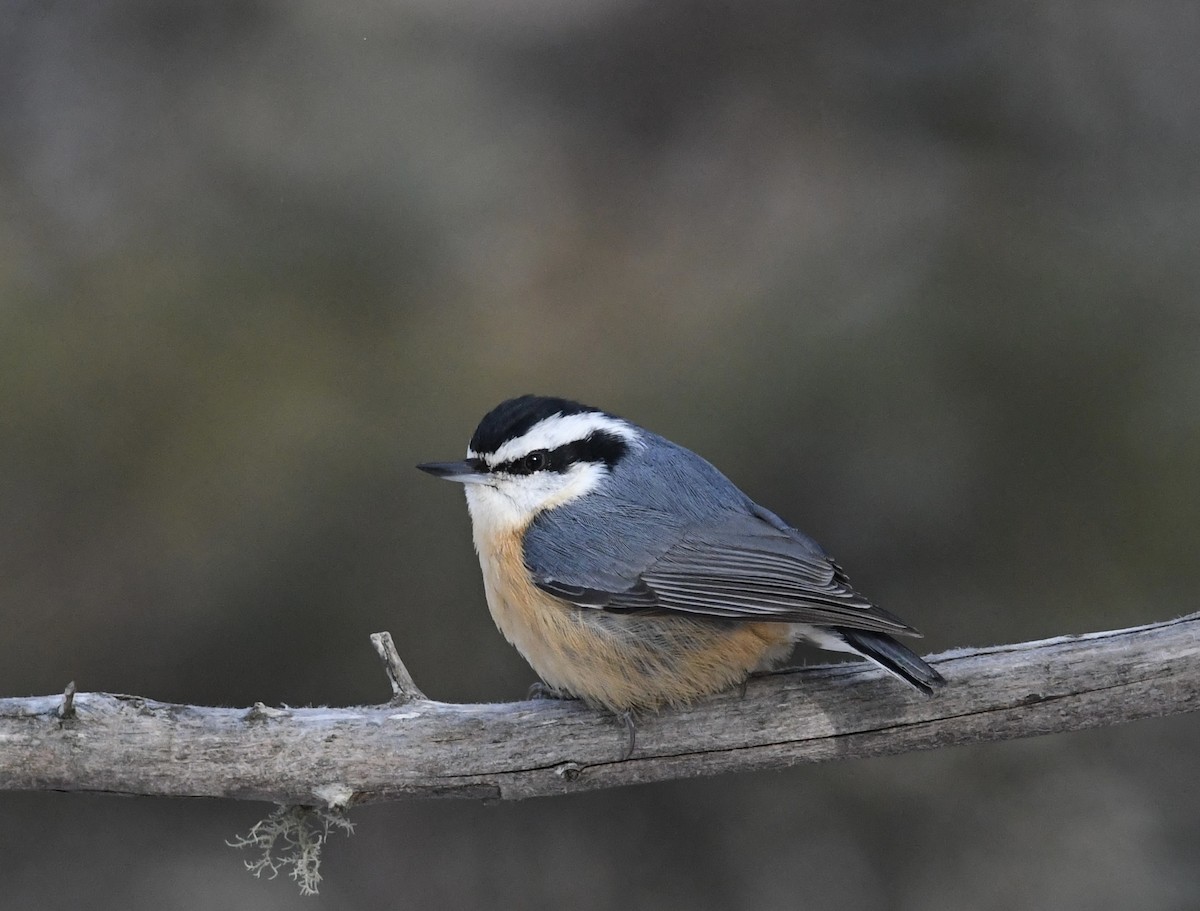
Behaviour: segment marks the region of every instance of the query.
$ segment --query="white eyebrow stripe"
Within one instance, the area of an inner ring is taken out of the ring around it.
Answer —
[[[520,437],[507,441],[494,452],[483,456],[489,467],[522,457],[533,451],[542,449],[551,450],[563,445],[584,439],[594,432],[603,431],[618,436],[631,445],[640,445],[642,441],[637,429],[623,420],[598,412],[586,412],[567,415],[556,414],[544,419],[533,426]],[[481,456],[468,448],[468,459]]]

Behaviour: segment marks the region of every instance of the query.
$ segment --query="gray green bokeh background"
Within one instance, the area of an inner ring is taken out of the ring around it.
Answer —
[[[414,677],[435,699],[483,701],[521,697],[533,675],[493,628],[485,609],[461,494],[412,470],[419,460],[456,457],[485,409],[526,390],[578,397],[630,417],[704,453],[750,493],[822,541],[866,593],[927,631],[928,651],[1136,624],[1195,610],[1200,483],[1200,10],[1185,4],[946,4],[526,2],[229,3],[8,4],[0,35],[0,693],[22,696],[79,686],[198,703],[356,704],[388,695],[367,633],[390,628]],[[442,802],[363,808],[356,837],[330,844],[321,897],[301,900],[290,883],[253,881],[224,841],[263,815],[260,805],[0,794],[0,908],[490,908],[1190,908],[1200,893],[1197,720],[1183,717],[1078,735],[497,806]]]

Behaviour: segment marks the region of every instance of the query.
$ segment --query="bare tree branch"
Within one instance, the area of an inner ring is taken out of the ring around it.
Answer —
[[[817,667],[752,680],[744,693],[733,692],[690,708],[639,719],[636,753],[623,761],[627,738],[622,722],[573,702],[541,701],[461,706],[426,700],[380,641],[398,701],[362,708],[216,708],[167,704],[139,697],[93,693],[0,699],[0,789],[90,791],[143,795],[227,797],[336,808],[388,799],[441,796],[514,799],[723,772],[871,756],[1096,727],[1200,709],[1200,613],[1175,620],[1136,628],[996,647],[955,650],[932,659],[949,683],[930,699],[911,693],[865,663]]]
[[[370,641],[383,662],[393,691],[392,704],[402,704],[415,701],[428,701],[423,692],[418,688],[401,660],[390,633],[385,631],[371,634]]]

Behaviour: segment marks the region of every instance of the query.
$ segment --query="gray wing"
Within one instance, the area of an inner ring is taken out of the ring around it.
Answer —
[[[653,611],[743,620],[803,623],[908,635],[920,635],[901,620],[872,604],[852,588],[841,568],[814,543],[763,509],[757,514],[735,515],[685,531],[645,569],[617,583],[610,577],[599,587],[590,579],[563,579],[532,568],[535,584],[551,594],[582,607],[622,612]]]

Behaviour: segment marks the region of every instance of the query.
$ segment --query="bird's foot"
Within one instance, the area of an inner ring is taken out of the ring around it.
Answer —
[[[550,686],[539,680],[531,685],[527,693],[527,700],[569,700],[575,698],[570,694]]]

